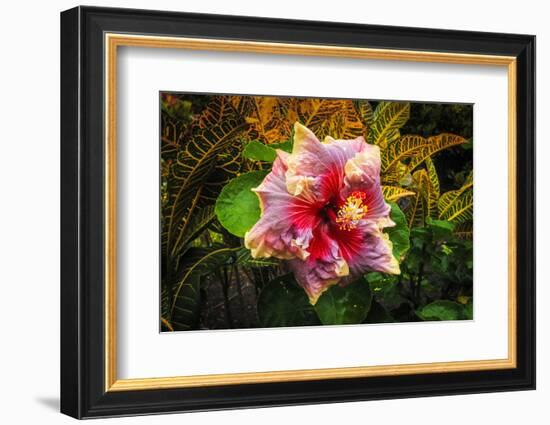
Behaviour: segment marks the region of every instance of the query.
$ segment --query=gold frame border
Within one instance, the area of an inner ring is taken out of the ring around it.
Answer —
[[[517,364],[516,277],[516,100],[516,57],[504,56],[382,49],[245,41],[168,37],[106,33],[105,40],[105,236],[105,391],[126,391],[262,383],[400,375],[505,369],[515,368]],[[158,378],[118,379],[116,369],[116,223],[116,139],[117,51],[120,46],[201,50],[334,57],[364,59],[480,65],[506,66],[508,73],[508,295],[508,357],[504,359],[355,367],[298,370],[185,376]]]

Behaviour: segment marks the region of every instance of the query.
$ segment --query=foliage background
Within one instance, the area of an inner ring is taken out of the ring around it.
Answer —
[[[472,318],[472,214],[473,210],[472,105],[415,103],[331,99],[237,96],[161,93],[161,210],[162,240],[161,327],[163,331],[357,323],[399,322],[427,320],[455,320]],[[252,226],[260,213],[254,210],[255,196],[249,189],[258,185],[270,168],[275,148],[290,150],[292,146],[292,124],[299,120],[322,138],[327,135],[339,138],[363,137],[381,147],[384,191],[387,201],[392,204],[392,217],[398,225],[388,233],[394,244],[394,253],[401,261],[402,274],[396,277],[372,272],[345,288],[333,287],[322,296],[314,308],[282,263],[275,260],[253,260],[242,244],[243,231]],[[233,224],[230,217],[240,217]]]

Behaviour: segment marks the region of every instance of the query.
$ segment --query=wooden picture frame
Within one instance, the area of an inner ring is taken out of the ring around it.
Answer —
[[[121,9],[78,7],[61,13],[61,223],[61,412],[79,418],[360,400],[532,389],[535,385],[535,42],[534,36],[318,22]],[[340,368],[135,379],[118,379],[116,369],[116,125],[117,53],[120,46],[143,46],[147,47],[373,59],[437,63],[482,64],[508,67],[509,188],[508,329],[508,359]]]

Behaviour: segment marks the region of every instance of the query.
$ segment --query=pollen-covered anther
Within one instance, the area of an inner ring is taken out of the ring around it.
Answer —
[[[351,195],[347,197],[345,202],[339,209],[337,213],[336,221],[338,224],[340,229],[345,230],[350,230],[356,228],[360,221],[366,214],[368,209],[366,204],[364,202],[366,196],[364,192],[354,191]]]

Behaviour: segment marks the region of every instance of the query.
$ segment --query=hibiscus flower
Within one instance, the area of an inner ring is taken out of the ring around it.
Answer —
[[[392,243],[382,229],[396,225],[390,218],[390,206],[384,201],[380,181],[380,154],[378,146],[367,144],[362,137],[351,140],[336,140],[327,136],[322,144],[313,133],[303,125],[296,123],[294,127],[294,143],[291,155],[279,149],[272,170],[258,187],[254,189],[260,200],[261,218],[245,236],[245,244],[254,258],[273,257],[287,261],[296,279],[308,295],[311,303],[315,304],[321,294],[333,284],[344,285],[366,272],[373,271],[395,274],[400,274],[399,264],[392,254]]]

